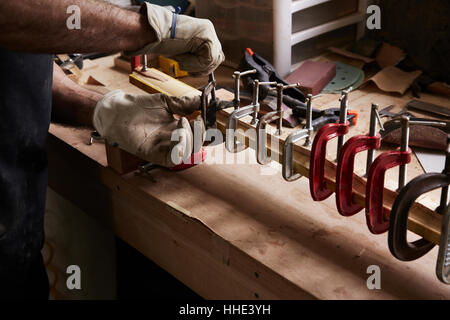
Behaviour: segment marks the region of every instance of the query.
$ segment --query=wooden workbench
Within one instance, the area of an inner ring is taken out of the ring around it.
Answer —
[[[246,150],[244,155],[254,162],[247,164],[203,164],[182,172],[173,172],[163,169],[152,170],[150,176],[132,173],[121,176],[107,166],[105,148],[101,142],[88,146],[90,130],[52,124],[48,141],[49,163],[49,186],[113,230],[120,237],[205,298],[242,299],[436,299],[450,299],[450,288],[440,283],[434,274],[437,249],[420,259],[409,263],[401,262],[392,257],[387,246],[387,234],[375,236],[368,232],[363,213],[347,219],[336,212],[334,196],[322,202],[312,202],[309,191],[308,180],[304,178],[294,183],[287,183],[282,179],[280,171],[267,175],[267,169],[256,164],[253,150]],[[102,58],[89,73],[111,89],[119,88],[131,92],[140,92],[137,88],[128,84],[128,73],[112,68],[112,58]],[[382,290],[369,290],[366,285],[369,265],[380,265]],[[413,176],[421,173],[416,161],[410,166],[409,175]],[[226,153],[222,146],[207,148],[210,154]]]

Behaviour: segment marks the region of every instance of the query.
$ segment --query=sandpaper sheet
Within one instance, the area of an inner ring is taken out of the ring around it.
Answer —
[[[402,95],[409,89],[414,80],[422,74],[422,71],[405,72],[393,66],[390,66],[385,68],[367,81],[373,81],[377,86],[380,90],[387,92],[394,92],[398,93]]]

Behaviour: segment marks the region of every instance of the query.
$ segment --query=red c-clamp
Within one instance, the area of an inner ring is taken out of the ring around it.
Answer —
[[[371,166],[368,175],[366,187],[366,219],[369,230],[374,234],[380,234],[386,232],[389,228],[389,222],[386,218],[383,208],[383,197],[385,174],[387,170],[396,166],[400,166],[399,177],[399,190],[405,186],[406,182],[406,166],[411,160],[411,151],[408,146],[409,134],[409,117],[401,117],[402,131],[401,147],[394,151],[386,152],[377,157]]]
[[[353,202],[353,183],[354,161],[357,153],[369,150],[367,158],[367,171],[368,171],[373,161],[374,151],[380,147],[381,141],[381,135],[376,133],[377,129],[377,119],[381,127],[382,127],[380,116],[378,114],[378,105],[372,104],[370,123],[370,131],[368,135],[361,135],[355,136],[348,140],[343,147],[338,157],[338,161],[336,177],[336,203],[339,213],[343,216],[352,216],[365,208]]]
[[[349,124],[347,121],[348,99],[348,94],[351,90],[351,88],[341,94],[340,102],[341,100],[340,117],[340,122],[328,124],[322,127],[317,133],[312,146],[310,158],[310,166],[309,179],[310,191],[312,198],[316,201],[322,201],[329,197],[334,192],[325,187],[325,170],[326,150],[328,141],[336,137],[339,137],[338,144],[338,154],[344,142],[344,136],[349,132]]]

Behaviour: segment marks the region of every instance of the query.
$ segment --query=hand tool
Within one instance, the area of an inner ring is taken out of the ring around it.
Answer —
[[[298,173],[294,175],[293,160],[293,145],[300,141],[305,140],[305,146],[309,146],[311,143],[311,138],[313,131],[311,123],[312,121],[312,108],[311,104],[312,98],[312,94],[308,94],[307,99],[308,112],[307,112],[305,128],[302,130],[297,131],[289,135],[285,141],[283,145],[282,175],[286,181],[291,182],[298,180],[302,176]]]
[[[252,69],[258,70],[253,74],[249,74],[242,78],[243,83],[245,88],[250,91],[253,85],[253,81],[257,79],[261,82],[275,82],[280,83],[284,85],[289,85],[277,72],[274,66],[266,60],[257,54],[253,52],[251,48],[246,48],[243,58],[242,58],[238,69],[242,71]],[[299,88],[294,87],[286,90],[286,95],[305,103],[306,98],[303,92]],[[260,97],[259,97],[261,101],[265,99],[270,90],[268,85],[261,87],[260,93]]]
[[[94,141],[101,141],[105,139],[102,137],[101,136],[97,131],[92,131],[90,137],[89,142],[86,144],[91,145],[92,145]]]
[[[256,124],[260,105],[259,102],[259,90],[260,86],[266,86],[275,85],[277,82],[259,82],[259,80],[255,80],[253,86],[253,101],[251,105],[237,109],[229,116],[227,124],[226,135],[226,149],[230,152],[237,152],[242,151],[246,147],[241,143],[239,143],[236,138],[237,123],[239,119],[252,114],[252,120],[251,124]]]
[[[283,101],[283,92],[284,90],[300,86],[300,84],[285,85],[278,83],[276,88],[277,92],[277,111],[270,112],[263,116],[259,121],[256,129],[257,133],[257,159],[258,163],[264,165],[270,162],[270,160],[267,155],[267,136],[266,127],[269,122],[277,121],[277,130],[275,135],[280,136],[282,133],[283,111],[282,107]],[[259,82],[255,79],[255,83]]]
[[[188,72],[181,70],[179,63],[175,60],[160,55],[159,57],[158,55],[158,60],[159,68],[165,73],[175,78],[179,78],[183,77],[188,76]]]
[[[394,113],[390,111],[395,107],[395,105],[391,105],[389,106],[384,108],[378,112],[381,118],[383,118],[387,117],[393,119],[391,118],[395,118],[404,115],[411,117],[412,117],[412,113],[411,115],[406,108],[397,113]]]
[[[256,69],[251,69],[253,70],[242,71],[244,72],[236,71],[234,72],[233,76],[235,88],[235,98],[233,102],[235,103],[235,110],[239,109],[240,107],[240,83],[241,77],[251,74],[253,74],[257,72]]]
[[[349,123],[347,120],[347,100],[348,92],[344,91],[341,96],[340,123],[329,123],[322,127],[317,133],[312,146],[310,157],[310,172],[309,181],[311,196],[316,201],[322,201],[332,195],[333,191],[326,188],[325,183],[325,165],[327,142],[334,138],[342,136],[348,133],[349,129]],[[339,145],[344,141],[339,139],[338,144],[338,150],[340,149]]]
[[[435,210],[440,214],[444,213],[445,216],[443,220],[439,256],[437,266],[437,274],[440,279],[448,282],[449,270],[449,223],[449,207],[447,206],[450,181],[450,134],[447,139],[448,143],[448,147],[446,153],[446,161],[445,168],[442,173],[428,173],[417,177],[409,182],[401,191],[396,199],[392,208],[390,216],[388,242],[391,253],[398,259],[404,261],[411,261],[420,258],[431,250],[435,245],[424,239],[420,239],[410,243],[407,240],[407,227],[409,212],[417,198],[424,194],[433,190],[441,188],[441,193],[440,206]]]
[[[388,230],[389,226],[389,222],[385,217],[383,210],[383,194],[385,174],[387,170],[400,165],[399,173],[398,190],[400,190],[406,185],[406,166],[411,160],[411,149],[409,149],[409,134],[410,124],[432,125],[436,125],[436,122],[430,121],[410,121],[408,116],[403,116],[399,119],[395,119],[390,121],[401,121],[402,131],[401,146],[397,150],[386,152],[377,157],[369,169],[366,187],[366,219],[369,230],[375,234],[379,234]],[[385,126],[390,124],[388,121]]]
[[[340,118],[340,108],[330,108],[325,110],[321,110],[314,108],[312,110],[312,120],[313,118],[312,126],[315,132],[316,131],[326,124],[331,123],[337,122]],[[283,97],[283,103],[292,110],[293,116],[303,119],[306,117],[307,111],[307,105],[289,96],[285,95]],[[358,113],[355,111],[348,111],[347,117],[347,121],[349,121],[350,126],[356,125]]]
[[[370,130],[368,135],[360,135],[350,138],[344,146],[339,154],[336,175],[336,203],[339,213],[344,216],[351,216],[359,212],[364,208],[353,201],[353,182],[354,162],[357,153],[368,150],[366,169],[367,174],[373,161],[375,150],[379,148],[381,143],[381,137],[379,133],[377,133],[377,121],[382,129],[383,127],[378,112],[378,107],[376,104],[372,104],[370,122]]]
[[[200,108],[202,115],[202,119],[205,125],[205,129],[214,128],[216,127],[216,113],[221,110],[233,107],[235,107],[235,102],[233,101],[231,102],[217,99],[215,91],[216,82],[213,73],[209,75],[209,80],[208,84],[203,87],[202,91],[201,100],[201,104]],[[235,93],[235,101],[236,99],[236,91]]]
[[[139,68],[140,62],[140,56],[134,56],[130,58],[130,60],[131,72],[133,72],[138,66]]]
[[[441,117],[444,117],[449,118],[450,116],[450,108],[448,108],[441,106],[436,105],[422,101],[418,100],[412,100],[406,105],[406,109],[408,110],[412,109],[420,112],[431,113]]]

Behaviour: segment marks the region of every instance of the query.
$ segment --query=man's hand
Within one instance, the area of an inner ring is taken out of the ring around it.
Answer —
[[[190,157],[194,147],[194,134],[190,123],[185,117],[177,118],[173,115],[188,115],[199,109],[200,103],[200,97],[170,97],[164,94],[142,95],[127,94],[120,90],[116,90],[107,94],[98,102],[94,112],[93,121],[94,126],[101,136],[105,138],[109,143],[117,146],[149,162],[166,167],[172,167],[179,164]],[[200,147],[204,140],[203,122],[197,121],[195,127],[199,126],[195,138],[199,138]]]
[[[169,10],[163,7],[151,4],[146,2],[142,9],[155,33],[157,41],[149,44],[137,52],[127,53],[130,55],[136,55],[146,53],[156,53],[170,56],[179,62],[182,69],[187,71],[195,76],[208,75],[218,67],[223,62],[225,57],[219,40],[217,36],[213,25],[209,20],[194,18],[183,15],[179,15],[175,18],[173,13]]]

